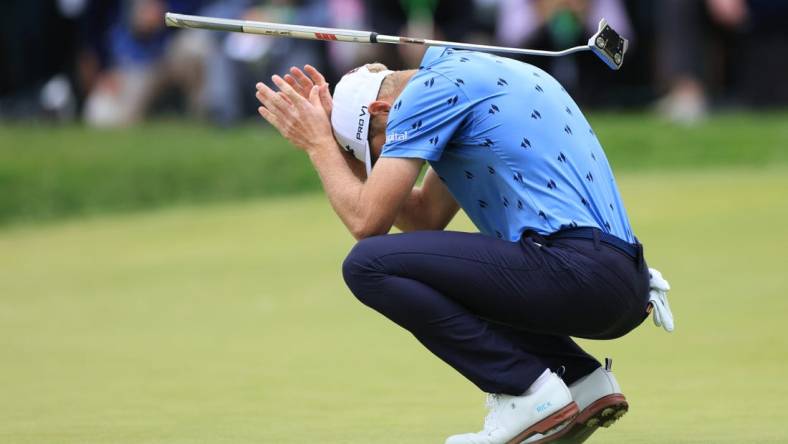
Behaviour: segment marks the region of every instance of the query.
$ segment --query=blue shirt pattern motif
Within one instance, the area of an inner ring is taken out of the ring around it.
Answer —
[[[516,242],[526,229],[545,235],[570,227],[595,227],[631,243],[636,242],[607,158],[591,127],[574,101],[561,85],[547,73],[531,65],[491,54],[434,47],[428,49],[419,68],[395,102],[390,111],[382,157],[420,158],[428,161],[468,216],[482,233]]]

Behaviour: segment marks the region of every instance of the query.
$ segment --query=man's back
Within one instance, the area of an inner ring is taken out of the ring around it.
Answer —
[[[428,161],[481,232],[515,242],[526,229],[548,234],[569,227],[595,227],[630,242],[635,240],[607,159],[590,126],[573,100],[555,79],[532,65],[488,54],[431,47],[425,55],[422,65],[393,105],[387,127],[387,142],[383,148],[382,157],[419,157]]]

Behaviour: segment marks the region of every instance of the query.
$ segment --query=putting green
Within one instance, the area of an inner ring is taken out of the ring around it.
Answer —
[[[438,443],[451,433],[478,429],[483,416],[482,395],[403,331],[356,301],[345,288],[339,272],[341,260],[353,243],[320,195],[203,207],[183,207],[143,214],[110,216],[0,231],[0,443],[193,443]],[[619,178],[635,228],[645,245],[650,264],[661,269],[674,287],[671,297],[678,328],[672,336],[647,323],[621,341],[587,343],[594,353],[614,356],[616,370],[632,409],[614,428],[599,432],[591,443],[788,443],[785,421],[788,404],[786,319],[788,287],[785,254],[788,242],[788,169],[722,171],[626,174]],[[454,228],[470,229],[463,219]]]

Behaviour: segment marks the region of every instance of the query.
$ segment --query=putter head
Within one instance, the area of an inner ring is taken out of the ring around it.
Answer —
[[[622,65],[624,60],[624,56],[628,48],[628,40],[621,37],[613,28],[609,26],[604,18],[600,20],[598,30],[588,41],[588,45],[593,52],[613,70],[618,70]]]

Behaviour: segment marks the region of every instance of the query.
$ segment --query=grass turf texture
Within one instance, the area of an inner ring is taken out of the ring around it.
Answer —
[[[106,216],[54,225],[5,228],[0,237],[0,443],[240,443],[438,443],[451,433],[478,429],[483,415],[481,393],[422,348],[410,335],[354,300],[340,279],[340,263],[352,242],[320,195],[275,200],[170,209],[146,214]],[[785,415],[788,407],[786,316],[788,305],[784,253],[788,243],[788,169],[782,168],[619,174],[624,197],[651,264],[661,269],[674,287],[671,298],[679,329],[671,336],[647,323],[620,341],[587,343],[599,357],[611,355],[632,411],[612,429],[599,431],[591,443],[788,443]],[[462,219],[453,227],[470,229]]]
[[[119,211],[160,206],[174,202],[200,202],[286,194],[319,189],[319,183],[307,159],[269,129],[254,125],[228,130],[207,127],[198,123],[172,121],[150,123],[138,128],[108,131],[95,131],[76,126],[59,127],[24,125],[0,126],[0,224],[110,211]],[[596,114],[591,116],[591,121],[617,171],[646,169],[783,164],[788,163],[788,114],[724,114],[693,128],[677,127],[647,115]]]

